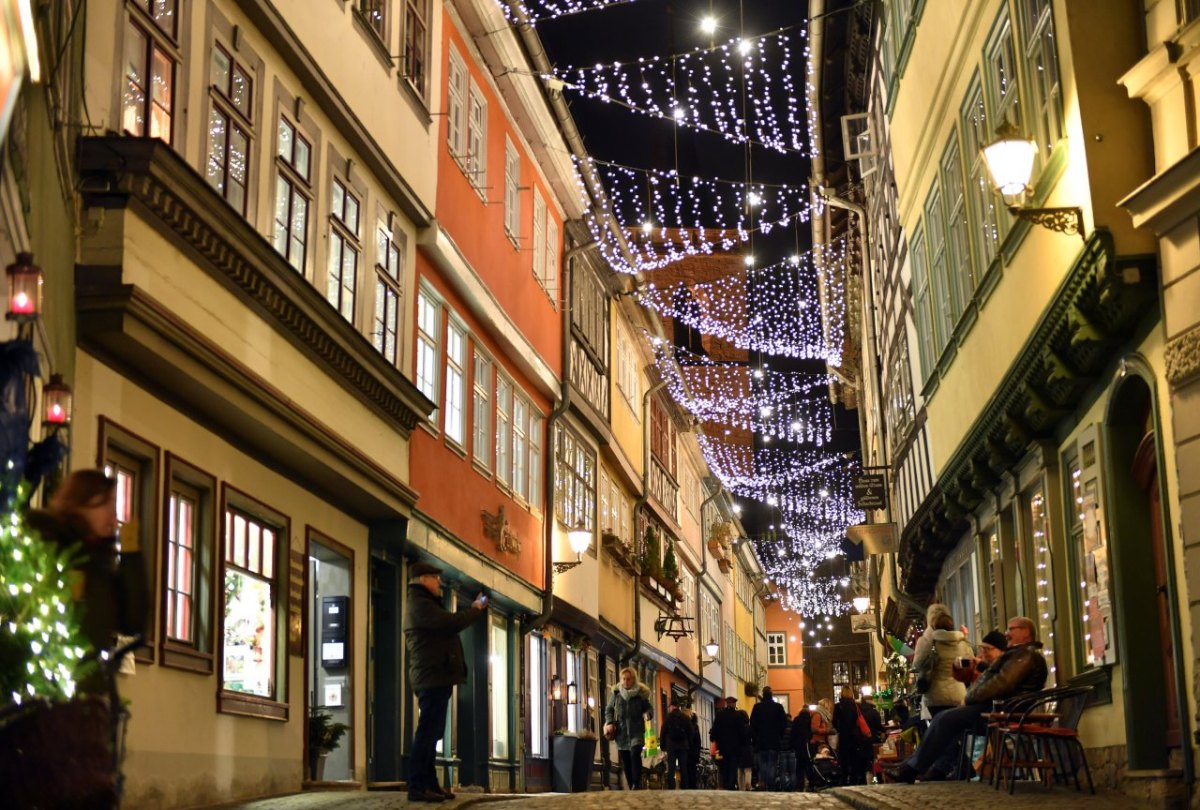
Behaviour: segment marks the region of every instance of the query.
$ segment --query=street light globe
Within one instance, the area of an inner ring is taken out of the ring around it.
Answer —
[[[873,687],[869,685],[863,685],[861,688],[861,693],[863,697],[870,697],[873,693]]]
[[[852,599],[852,603],[856,611],[861,614],[866,612],[870,604],[869,596],[857,596]]]
[[[702,31],[707,34],[711,34],[715,32],[717,26],[716,19],[711,15],[706,15],[701,21],[700,26]]]
[[[591,543],[592,533],[586,529],[579,528],[568,532],[568,540],[572,551],[579,555],[581,555],[589,549]]]
[[[704,645],[705,653],[711,658],[715,658],[719,650],[719,645],[715,642],[710,642]]]
[[[1021,138],[1013,128],[1009,127],[999,132],[997,139],[982,149],[984,159],[994,186],[999,193],[1007,198],[1022,195],[1027,190],[1037,152],[1037,144],[1032,140]]]

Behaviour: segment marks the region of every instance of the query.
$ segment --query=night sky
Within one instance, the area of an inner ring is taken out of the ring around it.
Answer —
[[[626,4],[538,22],[536,27],[553,65],[558,69],[616,62],[630,63],[639,57],[678,54],[745,36],[755,36],[791,26],[803,26],[807,18],[807,0],[761,0],[739,4],[731,0],[637,0]],[[681,174],[745,181],[750,168],[754,182],[798,184],[807,180],[811,171],[807,157],[729,142],[717,134],[693,130],[668,120],[653,119],[618,106],[569,92],[564,93],[591,157],[639,168],[678,169]],[[775,228],[769,236],[756,236],[753,253],[766,265],[811,247],[811,226],[803,221],[796,227]],[[857,414],[835,405],[832,452],[858,451]],[[755,501],[742,500],[744,525],[751,535],[761,533],[779,518],[777,511]],[[799,89],[804,87],[805,57],[796,28],[792,69]],[[768,357],[771,367],[824,372],[822,361],[787,361]],[[701,29],[701,19],[710,14],[717,20],[718,29],[710,36]],[[847,3],[830,3],[835,8]]]

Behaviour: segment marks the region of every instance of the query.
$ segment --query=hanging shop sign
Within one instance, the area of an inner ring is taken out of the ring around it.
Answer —
[[[853,501],[855,506],[860,509],[867,510],[885,509],[887,505],[886,486],[885,476],[881,474],[860,474],[853,477]]]

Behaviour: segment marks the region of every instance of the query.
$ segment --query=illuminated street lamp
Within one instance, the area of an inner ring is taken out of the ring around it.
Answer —
[[[1006,121],[997,131],[995,140],[983,147],[981,151],[995,190],[1002,196],[1012,215],[1061,233],[1084,235],[1082,211],[1080,207],[1065,207],[1043,208],[1024,207],[1019,205],[1031,191],[1029,184],[1038,150],[1037,145],[1033,140],[1023,137],[1011,122]]]

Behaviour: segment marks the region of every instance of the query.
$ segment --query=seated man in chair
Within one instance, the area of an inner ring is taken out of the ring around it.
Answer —
[[[982,715],[991,709],[993,701],[1006,700],[1017,695],[1039,691],[1043,688],[1048,671],[1033,621],[1026,617],[1014,617],[1008,621],[1006,634],[1007,650],[983,672],[967,692],[964,705],[941,712],[932,721],[926,734],[912,756],[888,773],[889,777],[898,782],[931,781],[944,780],[953,770],[959,754],[959,743],[964,731],[977,728],[981,723]]]

